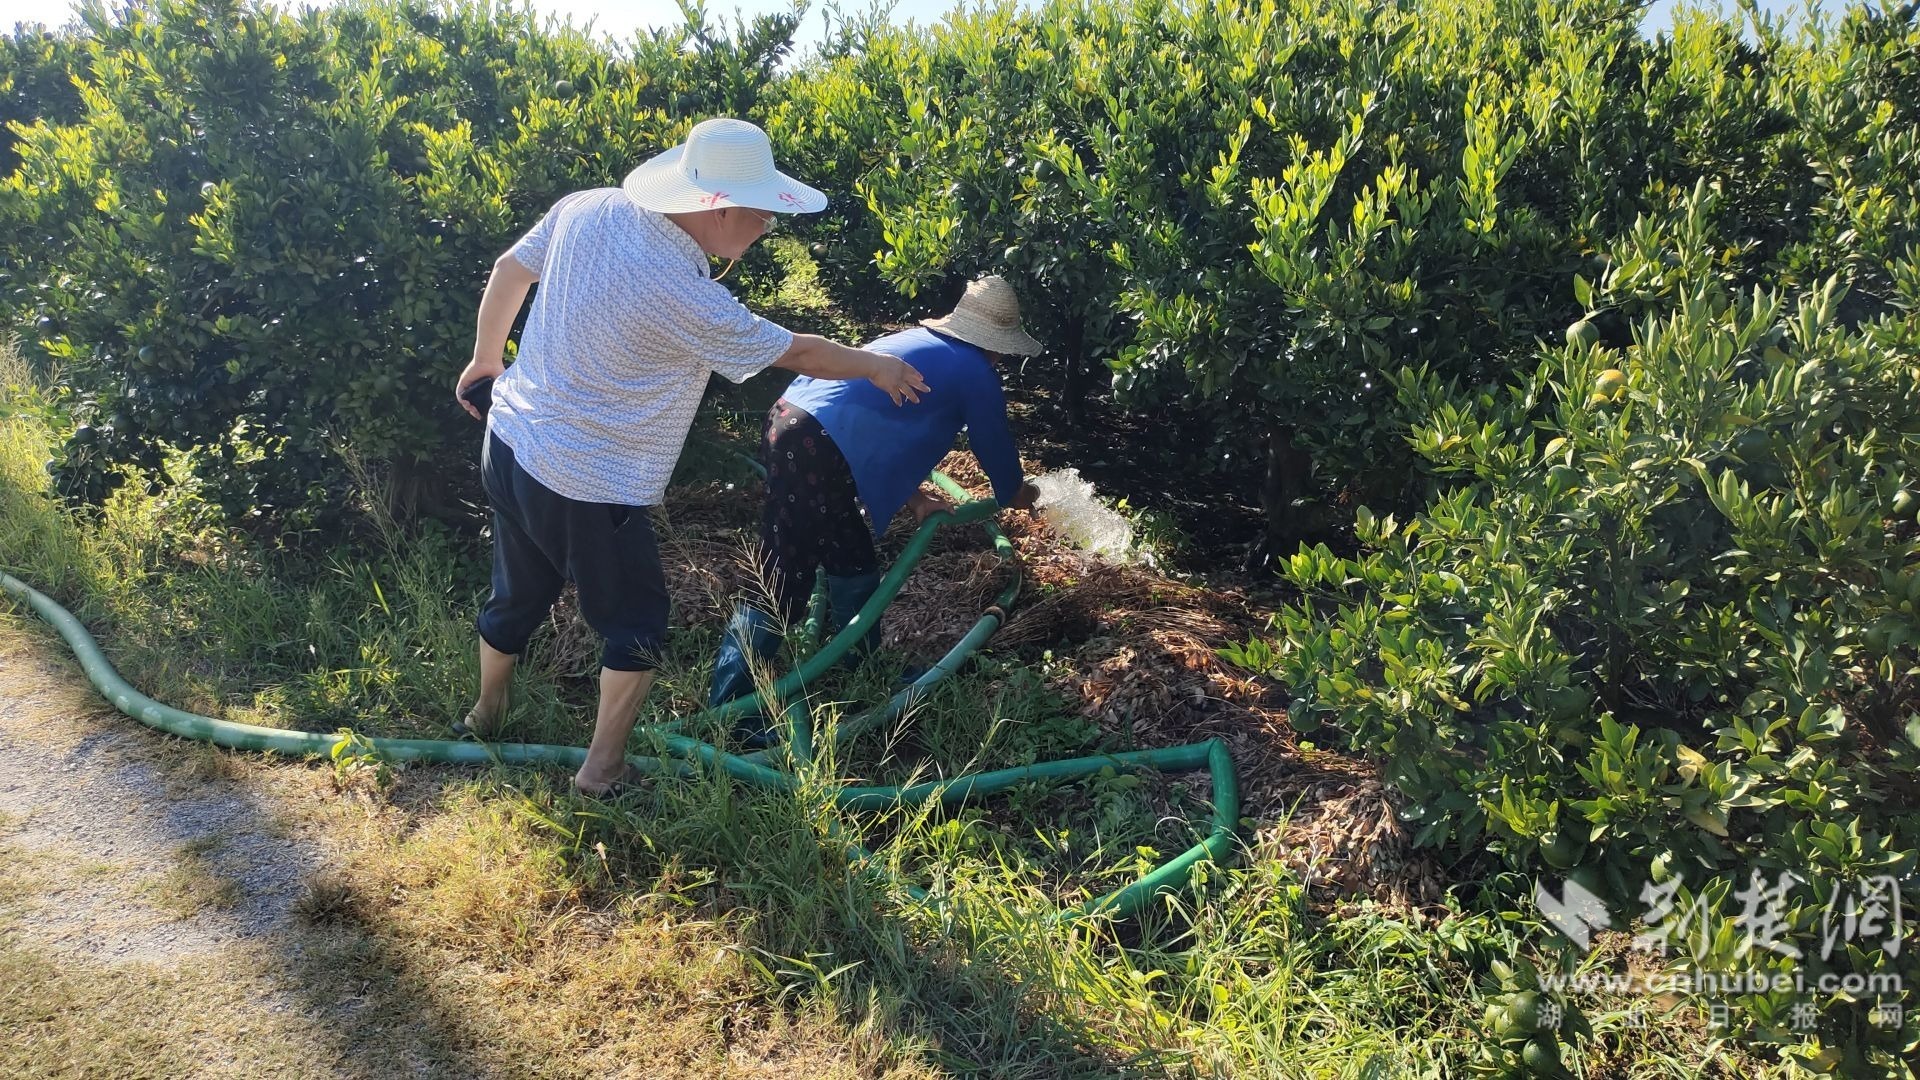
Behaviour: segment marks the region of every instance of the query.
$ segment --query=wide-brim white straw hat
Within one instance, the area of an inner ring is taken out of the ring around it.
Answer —
[[[739,119],[719,118],[696,124],[683,144],[663,152],[636,167],[623,182],[624,192],[639,206],[660,213],[687,213],[737,206],[786,213],[811,213],[823,210],[828,203],[825,194],[776,170],[768,135],[754,124]]]
[[[947,316],[923,320],[920,325],[993,352],[1032,357],[1043,351],[1043,346],[1022,329],[1018,299],[1011,285],[998,275],[989,275],[969,283],[954,310]]]

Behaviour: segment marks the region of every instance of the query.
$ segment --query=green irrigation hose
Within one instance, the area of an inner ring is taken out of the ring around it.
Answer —
[[[23,601],[67,641],[91,683],[121,712],[159,731],[232,749],[300,756],[331,756],[346,742],[356,752],[398,762],[580,766],[585,748],[541,744],[357,737],[270,728],[215,719],[172,708],[141,694],[112,667],[83,623],[56,602],[10,575],[0,572],[0,589]],[[1239,815],[1238,781],[1225,743],[1214,739],[1186,746],[1068,759],[905,786],[844,786],[835,791],[836,805],[851,812],[937,804],[950,807],[1024,783],[1069,781],[1107,769],[1177,771],[1209,769],[1213,784],[1213,819],[1206,839],[1131,884],[1060,915],[1065,920],[1096,914],[1125,919],[1137,914],[1162,890],[1181,886],[1200,860],[1222,861],[1231,853]],[[891,603],[940,526],[978,521],[985,523],[1002,558],[1011,558],[1011,545],[990,521],[998,506],[991,500],[972,500],[930,516],[907,545],[870,600],[849,625],[803,665],[767,690],[684,720],[672,720],[645,728],[663,742],[666,756],[628,756],[633,767],[652,774],[689,775],[694,761],[758,787],[787,793],[798,788],[797,775],[769,766],[770,753],[737,756],[679,732],[690,719],[728,720],[762,708],[787,719],[786,755],[797,764],[811,760],[811,719],[796,695],[842,657]],[[898,717],[933,684],[959,668],[996,629],[1020,587],[1018,573],[972,629],[934,667],[879,708],[846,721],[834,732],[836,744]],[[932,478],[949,494],[965,501],[965,490],[937,472]],[[873,855],[855,844],[861,862],[873,867]],[[927,892],[909,884],[904,887],[917,898],[927,899]]]
[[[993,522],[991,515],[980,519],[993,542],[997,556],[1013,570],[1006,585],[985,612],[956,645],[922,675],[897,692],[887,703],[863,714],[841,721],[834,731],[834,744],[841,745],[876,727],[894,721],[928,692],[933,685],[955,672],[978,650],[998,627],[1021,589],[1021,579],[1011,543]],[[935,472],[931,478],[942,490],[960,502],[962,509],[970,504],[970,494],[944,474]],[[873,625],[886,604],[870,602],[850,625]],[[841,636],[828,646],[836,658],[851,646],[852,633],[846,633],[847,645],[841,645]],[[775,753],[771,749],[743,755],[743,759],[763,764]],[[908,553],[917,561],[925,545],[917,549],[910,547],[895,564],[906,563]],[[825,668],[809,663],[798,676]],[[888,601],[897,594],[898,586],[887,595]],[[777,685],[773,691],[777,698],[780,692]],[[758,469],[758,462],[748,461]],[[932,532],[923,526],[922,533]]]

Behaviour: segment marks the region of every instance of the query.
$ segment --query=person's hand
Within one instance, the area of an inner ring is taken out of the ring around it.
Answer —
[[[897,407],[906,402],[918,403],[920,392],[928,391],[929,387],[917,370],[898,358],[884,354],[868,352],[873,359],[873,372],[867,377],[875,386],[887,393]]]
[[[455,390],[456,400],[462,408],[476,419],[485,420],[484,415],[473,405],[464,398],[465,391],[473,384],[487,378],[496,378],[505,373],[505,366],[502,359],[495,358],[489,362],[476,357],[466,367],[457,380]]]
[[[909,498],[908,505],[914,516],[916,523],[923,523],[934,513],[953,509],[955,504],[944,495],[923,490],[918,490]]]
[[[1031,510],[1037,502],[1040,495],[1040,491],[1035,483],[1029,481],[1024,483],[1008,507],[1008,509],[1023,510]]]

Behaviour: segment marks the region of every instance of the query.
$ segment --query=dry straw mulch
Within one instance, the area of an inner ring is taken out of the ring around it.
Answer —
[[[1229,744],[1240,780],[1244,815],[1255,824],[1250,843],[1257,857],[1287,862],[1323,897],[1359,893],[1407,905],[1436,900],[1443,883],[1436,866],[1414,852],[1389,790],[1371,763],[1301,745],[1286,720],[1284,688],[1223,661],[1217,650],[1265,630],[1266,616],[1241,589],[1181,582],[1145,566],[1113,563],[1077,550],[1036,515],[1005,514],[999,523],[1016,550],[1023,585],[1008,617],[987,648],[1032,661],[1051,651],[1048,683],[1121,743],[1145,747],[1176,745],[1217,737]],[[886,644],[924,658],[938,657],[958,639],[1005,585],[1011,570],[996,557],[981,530],[960,530],[925,559],[881,624]],[[956,451],[939,467],[974,494],[987,494],[990,488],[973,457]],[[906,522],[896,522],[889,539],[904,538]]]
[[[998,655],[1036,661],[1049,652],[1048,684],[1121,743],[1143,747],[1178,745],[1217,737],[1227,742],[1236,763],[1253,857],[1285,862],[1324,899],[1359,893],[1404,906],[1437,899],[1443,879],[1431,861],[1413,850],[1389,789],[1367,761],[1301,745],[1286,720],[1284,688],[1222,661],[1216,650],[1265,630],[1265,616],[1241,589],[1181,582],[1145,566],[1113,563],[1077,550],[1036,515],[1002,514],[1000,524],[1015,549],[1023,588],[987,648]],[[711,485],[675,489],[655,519],[677,624],[714,624],[723,620],[737,597],[764,593],[752,563],[760,494],[758,488]],[[943,530],[882,620],[882,643],[926,662],[940,657],[971,627],[1016,572],[998,556],[981,528]],[[580,619],[570,591],[555,609],[556,665],[577,675],[597,668],[598,642]],[[956,451],[939,468],[974,493],[990,491],[973,457]],[[884,557],[896,554],[914,528],[904,513],[882,539]]]

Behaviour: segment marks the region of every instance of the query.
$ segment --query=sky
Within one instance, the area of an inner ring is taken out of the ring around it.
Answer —
[[[675,0],[531,0],[539,13],[570,18],[578,26],[591,21],[595,29],[622,39],[638,30],[679,23],[681,14]],[[0,0],[0,28],[10,29],[15,22],[64,23],[73,6],[72,0]],[[891,16],[897,24],[912,20],[923,24],[937,21],[962,0],[897,0]],[[749,16],[789,9],[790,0],[708,0],[709,19],[740,13]],[[815,0],[796,39],[801,52],[823,36],[824,6]],[[1676,0],[1655,0],[1649,9],[1645,27],[1652,32],[1668,26]],[[1770,11],[1798,11],[1803,0],[1761,0],[1761,8]],[[868,0],[841,0],[848,12],[864,11]],[[1839,0],[1817,0],[1821,6],[1839,6]],[[281,0],[288,6],[297,6],[302,0]]]

